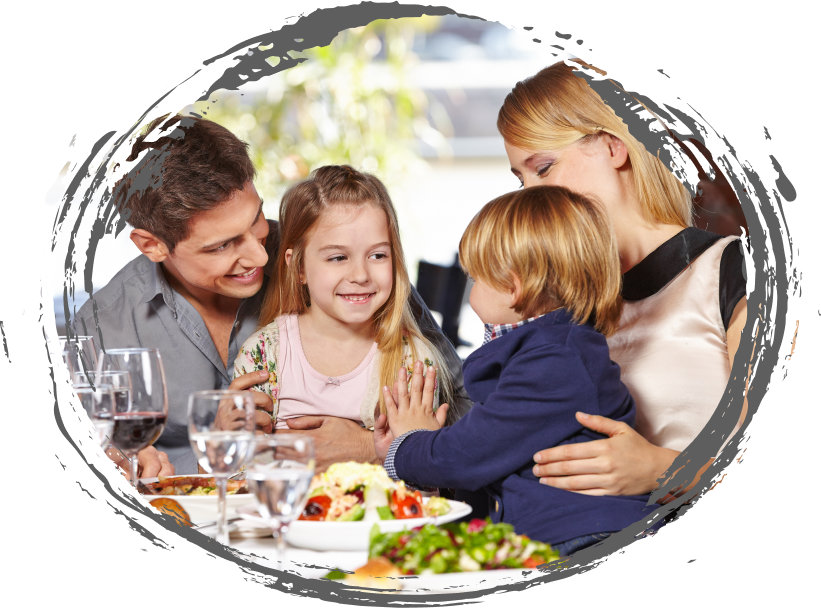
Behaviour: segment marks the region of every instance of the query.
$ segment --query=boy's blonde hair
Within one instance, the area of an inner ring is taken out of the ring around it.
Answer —
[[[460,262],[464,270],[475,279],[499,291],[514,291],[514,273],[521,283],[521,296],[513,309],[525,319],[561,308],[568,309],[576,323],[593,322],[597,330],[607,337],[617,330],[622,307],[620,263],[615,238],[605,211],[586,197],[562,187],[552,186],[537,186],[503,195],[488,203],[471,221],[460,242],[459,249]]]
[[[313,229],[320,219],[332,206],[343,206],[361,209],[368,205],[384,212],[387,220],[393,269],[393,286],[387,301],[373,316],[373,325],[381,356],[380,385],[392,387],[397,378],[397,372],[403,361],[403,338],[408,341],[414,362],[420,357],[414,345],[414,338],[429,348],[440,364],[437,376],[443,401],[449,402],[452,394],[451,383],[440,352],[422,334],[410,309],[411,285],[400,240],[397,216],[385,186],[374,176],[358,171],[347,165],[322,167],[313,171],[309,177],[288,189],[281,201],[279,216],[280,240],[275,272],[268,284],[261,308],[259,322],[260,327],[266,326],[283,314],[302,314],[310,304],[310,296],[307,285],[300,283],[300,273],[303,269],[305,249]],[[285,251],[292,249],[291,264],[286,263]],[[379,405],[383,406],[382,390],[379,390]]]
[[[651,223],[671,224],[687,227],[692,225],[692,199],[689,192],[658,158],[647,151],[644,146],[629,133],[626,125],[583,78],[574,74],[575,68],[559,62],[518,83],[507,96],[498,114],[497,127],[504,140],[515,147],[529,151],[559,150],[581,140],[589,141],[605,132],[620,139],[627,147],[635,191],[640,204],[643,217]],[[603,73],[577,59],[578,63]]]

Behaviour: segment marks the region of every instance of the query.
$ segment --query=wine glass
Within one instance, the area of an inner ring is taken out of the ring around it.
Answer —
[[[108,443],[112,434],[114,426],[112,415],[114,408],[114,394],[111,386],[106,384],[98,384],[94,386],[87,384],[77,384],[74,388],[83,407],[94,425],[101,446]]]
[[[250,490],[256,497],[260,514],[266,519],[276,535],[278,558],[284,564],[285,556],[286,536],[291,522],[301,514],[307,500],[308,491],[315,469],[315,456],[313,439],[308,436],[290,433],[283,435],[258,436],[255,442],[254,453],[246,471],[246,479]],[[278,526],[274,526],[274,521],[278,522]]]
[[[193,450],[199,464],[204,470],[214,475],[218,493],[217,541],[227,545],[229,538],[226,521],[227,501],[226,497],[228,477],[240,470],[253,448],[256,413],[256,407],[252,394],[246,391],[224,390],[197,391],[190,395],[188,409],[189,439]]]
[[[63,356],[68,366],[72,377],[78,374],[83,374],[97,369],[98,359],[95,341],[93,336],[71,336],[58,338],[63,351]]]
[[[80,372],[72,375],[72,385],[77,386],[87,385],[94,386],[101,384],[109,385],[114,401],[114,406],[108,414],[110,419],[115,411],[120,411],[127,412],[129,400],[131,399],[131,374],[120,370],[114,370],[107,372],[101,372],[93,371],[84,373]],[[102,446],[103,450],[109,449],[110,442]],[[111,423],[113,426],[114,422],[112,417]],[[109,432],[109,440],[111,435]]]
[[[168,403],[165,378],[160,354],[158,349],[138,348],[112,349],[102,353],[97,366],[97,372],[103,374],[110,372],[127,372],[130,378],[130,399],[116,399],[113,414],[114,426],[112,443],[130,459],[132,483],[136,489],[138,478],[138,452],[143,449],[152,445],[160,436],[164,428],[168,413]]]

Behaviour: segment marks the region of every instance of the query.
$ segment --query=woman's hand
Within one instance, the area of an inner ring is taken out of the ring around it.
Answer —
[[[410,392],[408,393],[407,372],[404,367],[400,368],[395,393],[399,399],[395,399],[388,387],[383,387],[383,394],[388,424],[395,438],[410,430],[421,429],[437,430],[444,426],[448,405],[443,403],[434,413],[433,407],[436,377],[436,371],[434,367],[429,367],[427,374],[423,376],[424,366],[421,361],[417,361],[414,366]]]
[[[563,445],[538,452],[534,457],[536,464],[533,469],[534,475],[541,478],[540,482],[553,487],[590,495],[636,495],[649,493],[658,487],[657,480],[669,467],[680,452],[652,445],[627,424],[599,416],[580,413],[575,414],[578,421],[587,428],[609,436],[605,439],[581,443]]]

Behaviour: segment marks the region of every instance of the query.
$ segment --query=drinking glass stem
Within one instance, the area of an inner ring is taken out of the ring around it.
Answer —
[[[228,546],[229,538],[226,521],[227,501],[227,478],[223,476],[216,476],[215,480],[218,492],[218,507],[217,530],[216,541]]]
[[[130,456],[130,464],[132,476],[132,484],[135,489],[138,485],[138,454],[136,453]]]
[[[285,561],[286,545],[285,540],[289,525],[281,522],[277,531],[276,538],[277,553],[279,561],[284,565]]]

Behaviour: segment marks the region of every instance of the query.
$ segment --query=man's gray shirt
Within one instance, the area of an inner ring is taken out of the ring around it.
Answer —
[[[257,327],[259,310],[268,279],[257,294],[241,302],[230,336],[227,368],[223,363],[201,316],[187,300],[170,286],[160,266],[141,254],[122,269],[80,309],[73,322],[74,331],[81,335],[94,335],[100,349],[142,347],[159,349],[166,377],[169,409],[165,430],[154,445],[158,449],[167,453],[178,474],[193,474],[197,472],[197,464],[188,439],[187,422],[187,407],[189,395],[194,391],[227,388],[231,382],[233,365],[240,348]],[[461,363],[453,348],[441,332],[418,294],[413,290],[412,307],[421,329],[445,356],[454,385],[455,403],[451,404],[452,421],[467,413],[471,403],[467,398],[462,385]],[[269,255],[266,276],[273,267],[278,243],[278,224],[269,221],[271,231],[266,244]]]

